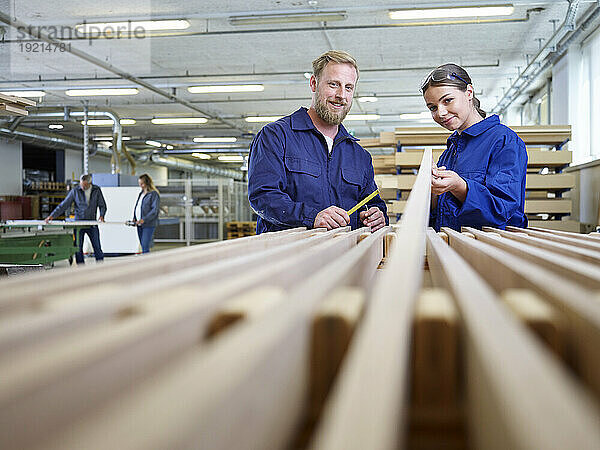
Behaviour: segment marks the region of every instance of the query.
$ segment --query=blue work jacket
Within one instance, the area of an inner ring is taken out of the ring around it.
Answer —
[[[91,191],[89,205],[86,200],[85,193],[79,185],[76,185],[68,194],[66,198],[54,209],[50,215],[53,217],[57,217],[66,211],[72,203],[74,203],[75,215],[75,220],[97,220],[96,212],[99,207],[100,211],[100,216],[104,217],[107,210],[106,204],[100,187],[95,185],[91,185]]]
[[[491,226],[503,229],[507,226],[527,227],[527,220],[524,211],[527,157],[525,144],[514,131],[500,123],[498,115],[492,115],[466,129],[460,134],[455,131],[447,140],[447,148],[440,157],[437,165],[454,171],[466,181],[468,190],[466,200],[462,203],[448,191],[438,196],[437,205],[431,212],[430,225],[439,232],[441,227],[449,227],[459,231],[462,225],[480,228],[484,226]]]
[[[341,124],[330,155],[324,137],[314,126],[306,108],[301,108],[292,114],[265,126],[253,140],[250,150],[248,177],[248,193],[251,206],[258,215],[257,233],[273,231],[302,226],[312,228],[317,213],[333,205],[349,210],[365,197],[377,189],[375,182],[371,156]],[[388,223],[386,204],[377,196],[368,203],[368,207],[377,206],[384,214]],[[350,216],[352,230],[360,227],[358,211]]]
[[[133,220],[136,221],[142,219],[145,221],[141,226],[143,228],[155,227],[158,225],[158,221],[160,202],[160,197],[158,192],[154,191],[150,191],[142,198],[141,211],[141,218],[136,218],[136,209],[143,191],[140,191],[134,207],[134,213]]]

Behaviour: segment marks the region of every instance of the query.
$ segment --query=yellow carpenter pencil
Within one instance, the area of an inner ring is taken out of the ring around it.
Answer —
[[[350,215],[352,214],[360,208],[377,195],[379,194],[379,190],[377,189],[372,193],[362,200],[352,208],[346,212],[348,213],[346,214]]]

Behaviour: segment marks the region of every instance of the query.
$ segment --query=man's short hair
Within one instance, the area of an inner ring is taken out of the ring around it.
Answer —
[[[92,178],[91,174],[84,174],[80,176],[80,181],[84,181],[90,183],[91,183]]]
[[[330,50],[332,51],[325,52],[312,62],[313,70],[313,74],[318,81],[321,74],[328,63],[333,62],[333,63],[350,64],[354,67],[357,73],[357,81],[359,76],[359,71],[356,60],[348,53],[344,51],[336,50]]]

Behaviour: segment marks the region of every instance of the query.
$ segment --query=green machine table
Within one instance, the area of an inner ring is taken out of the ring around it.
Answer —
[[[94,225],[98,225],[98,221],[52,221],[47,224],[42,220],[15,220],[0,223],[0,263],[19,264],[40,264],[49,265],[57,261],[71,258],[78,250],[78,239],[79,233],[74,232],[82,228],[86,228]]]

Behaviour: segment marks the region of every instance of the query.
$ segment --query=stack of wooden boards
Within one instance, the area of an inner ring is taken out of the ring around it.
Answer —
[[[562,148],[571,135],[571,126],[521,126],[512,128],[523,140],[527,146],[528,157],[525,211],[533,226],[576,232],[580,232],[580,224],[568,218],[572,211],[571,198],[562,198],[562,194],[575,186],[574,174],[560,173],[572,162],[572,152]],[[439,127],[426,127],[422,128],[399,128],[394,132],[385,132],[375,139],[361,139],[360,144],[367,148],[397,148],[399,143],[403,151],[373,157],[377,183],[382,192],[383,198],[389,201],[388,208],[390,216],[402,213],[406,203],[406,199],[415,179],[413,169],[419,166],[424,147],[432,146],[434,161],[438,159],[445,147],[446,140],[451,133]]]
[[[31,100],[9,95],[0,94],[0,116],[7,115],[27,116],[28,114],[26,108],[29,106],[35,106],[36,102]]]
[[[226,229],[227,233],[226,237],[229,241],[229,239],[234,239],[243,237],[256,235],[256,222],[250,221],[233,221],[226,223]]]
[[[331,231],[294,229],[205,245],[158,252],[131,260],[60,273],[52,272],[5,281],[0,292],[0,448],[53,449],[269,449],[308,448],[317,450],[454,449],[600,449],[600,295],[599,237],[545,231],[447,230],[442,235],[426,228],[430,195],[431,154],[428,149],[399,226],[371,233],[343,228]],[[383,255],[387,263],[377,270]]]

